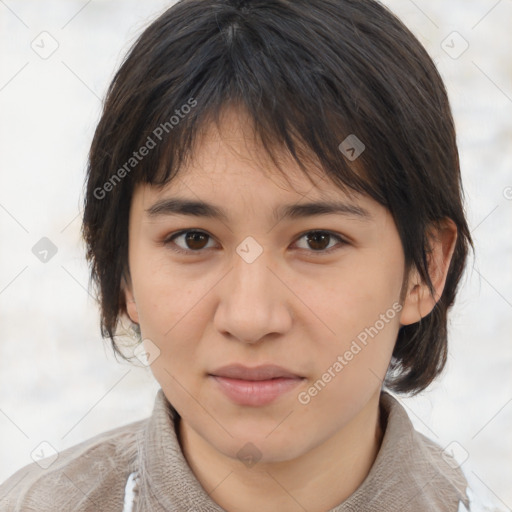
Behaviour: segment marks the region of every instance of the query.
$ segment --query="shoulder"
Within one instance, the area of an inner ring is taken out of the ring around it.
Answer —
[[[424,458],[426,459],[437,474],[437,481],[449,482],[450,486],[459,493],[459,499],[457,512],[504,512],[504,508],[500,507],[480,480],[474,476],[475,474],[470,466],[466,461],[460,465],[448,448],[444,449],[439,445],[427,437],[415,431],[415,433],[428,456]],[[439,490],[432,488],[432,493],[439,494]]]
[[[381,399],[388,421],[384,440],[387,464],[394,469],[388,475],[395,495],[400,495],[406,510],[425,510],[443,512],[448,510],[456,512],[460,503],[468,505],[468,497],[466,492],[467,481],[459,465],[435,442],[415,429],[404,407],[396,397],[384,392]]]
[[[394,454],[387,460],[399,460],[396,468],[402,486],[405,481],[408,487],[407,500],[413,506],[411,510],[417,510],[465,512],[502,512],[495,502],[478,480],[473,477],[474,473],[468,465],[467,461],[463,463],[464,467],[455,459],[449,446],[444,448],[430,438],[415,430],[405,410],[396,397],[384,392],[381,398],[384,408],[390,419],[388,435]]]
[[[131,473],[138,449],[138,440],[142,433],[148,420],[144,419],[104,432],[76,445],[66,449],[57,454],[25,466],[17,471],[0,485],[0,512],[40,512],[58,510],[102,511],[119,510],[123,504],[124,488],[127,477]]]

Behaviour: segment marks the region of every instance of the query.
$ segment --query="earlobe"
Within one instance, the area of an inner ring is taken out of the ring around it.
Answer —
[[[430,313],[436,304],[436,300],[431,295],[427,285],[420,281],[419,275],[417,280],[412,282],[405,299],[401,313],[400,324],[405,325],[409,325],[417,322]]]
[[[417,322],[431,312],[442,295],[446,281],[457,238],[457,229],[455,223],[450,219],[443,219],[436,227],[432,229],[429,237],[430,249],[427,256],[429,273],[434,291],[434,297],[430,291],[428,285],[422,281],[417,269],[413,269],[409,280],[410,284],[405,297],[400,319],[401,325],[409,325]]]

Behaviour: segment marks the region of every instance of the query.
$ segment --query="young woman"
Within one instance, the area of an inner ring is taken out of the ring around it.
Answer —
[[[425,389],[442,371],[447,357],[447,319],[472,242],[464,213],[458,153],[451,111],[442,80],[423,46],[393,14],[374,0],[180,0],[151,24],[135,43],[112,82],[90,150],[83,225],[88,258],[101,305],[102,333],[125,358],[115,340],[120,320],[129,318],[141,339],[133,354],[143,357],[160,385],[151,417],[102,434],[64,451],[49,467],[25,466],[0,487],[0,510],[161,511],[333,511],[460,511],[471,509],[471,493],[461,469],[437,445],[416,431],[392,392],[415,394]]]

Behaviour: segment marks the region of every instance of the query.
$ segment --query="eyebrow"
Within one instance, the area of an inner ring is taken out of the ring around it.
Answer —
[[[282,205],[274,209],[272,213],[274,220],[282,218],[294,219],[333,214],[355,217],[367,221],[371,220],[372,216],[369,211],[357,205],[335,201],[318,201],[302,204],[296,204]],[[161,216],[167,216],[182,215],[216,219],[229,224],[229,216],[225,210],[220,207],[207,202],[177,198],[167,198],[158,201],[145,211],[150,218],[155,218]]]

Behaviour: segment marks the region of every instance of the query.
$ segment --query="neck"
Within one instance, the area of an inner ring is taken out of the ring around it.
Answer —
[[[279,510],[283,512],[325,512],[345,501],[361,484],[369,473],[379,451],[384,429],[381,425],[381,416],[379,408],[380,389],[352,421],[315,448],[291,460],[266,463],[262,461],[249,468],[218,451],[200,436],[181,419],[179,426],[179,438],[185,458],[199,482],[213,500],[227,512],[248,512],[256,510]]]

